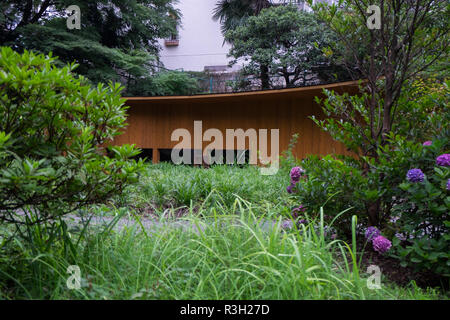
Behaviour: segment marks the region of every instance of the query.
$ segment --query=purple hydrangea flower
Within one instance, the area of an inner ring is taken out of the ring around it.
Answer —
[[[292,211],[292,215],[295,219],[296,218],[298,217],[300,213],[304,212],[307,209],[302,205],[300,205],[300,206],[293,209]]]
[[[293,167],[290,172],[291,183],[295,183],[299,181],[300,179],[300,178],[305,171],[301,168],[297,166],[298,167]]]
[[[450,179],[448,179],[446,187],[447,190],[450,190]]]
[[[424,173],[419,169],[416,168],[414,169],[409,170],[406,176],[408,181],[415,183],[424,181],[425,177]]]
[[[375,227],[371,226],[367,228],[365,234],[366,240],[367,238],[369,242],[370,241],[375,238],[381,235],[380,231]]]
[[[292,211],[292,213],[296,213],[297,214],[301,212],[305,212],[306,209],[302,204],[300,205],[296,208],[295,207]]]
[[[289,194],[292,194],[293,192],[294,185],[290,184],[292,185],[289,185],[286,189]]]
[[[374,250],[382,254],[383,253],[387,252],[391,247],[392,245],[391,241],[390,241],[381,235],[375,238],[374,238],[372,242]]]
[[[402,241],[405,241],[407,239],[405,235],[401,233],[397,233],[396,232],[395,237]]]
[[[450,166],[450,154],[442,154],[436,158],[436,164],[439,166],[446,166],[444,167]]]
[[[288,220],[284,220],[281,225],[281,228],[286,230],[287,229],[292,229],[292,221]]]
[[[432,141],[425,141],[423,144],[423,146],[431,146],[432,145]]]

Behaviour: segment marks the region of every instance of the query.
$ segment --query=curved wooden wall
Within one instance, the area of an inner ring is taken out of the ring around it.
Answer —
[[[352,81],[328,85],[299,88],[241,93],[188,96],[164,97],[139,97],[127,98],[128,112],[128,126],[123,135],[118,136],[113,143],[118,144],[136,144],[139,148],[154,149],[153,159],[156,163],[159,158],[156,149],[172,149],[178,142],[171,142],[171,135],[174,130],[180,128],[186,128],[191,132],[192,140],[194,135],[193,129],[195,120],[203,121],[203,132],[210,128],[218,128],[225,136],[226,129],[266,129],[279,129],[280,147],[280,153],[287,148],[293,133],[299,133],[299,139],[294,152],[296,157],[303,158],[310,154],[324,155],[332,153],[339,154],[349,154],[343,145],[335,141],[326,133],[319,129],[309,117],[313,115],[319,118],[324,118],[321,109],[314,101],[315,96],[323,97],[322,90],[325,88],[339,92],[357,93],[357,82]],[[267,142],[270,146],[270,134]],[[203,147],[210,143],[204,142]]]

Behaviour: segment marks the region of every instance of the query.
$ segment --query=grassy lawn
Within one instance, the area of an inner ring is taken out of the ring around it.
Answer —
[[[80,231],[73,231],[72,236],[76,256],[66,254],[68,250],[63,245],[45,254],[39,254],[39,250],[24,248],[20,242],[14,242],[16,249],[14,258],[0,264],[0,297],[4,299],[16,298],[85,299],[440,299],[445,297],[437,290],[417,288],[413,283],[405,287],[396,286],[381,275],[381,290],[368,289],[366,270],[352,268],[352,245],[338,239],[332,241],[324,235],[323,224],[318,220],[302,225],[301,229],[285,230],[281,227],[283,215],[289,213],[293,203],[285,190],[288,173],[282,170],[275,176],[262,176],[254,167],[236,168],[224,166],[205,169],[160,164],[149,166],[146,175],[141,177],[139,184],[131,188],[112,205],[92,208],[93,213],[120,217],[134,211],[141,219],[180,220],[190,227],[178,228],[171,225],[156,230],[142,229],[139,224],[110,232],[100,232],[100,226],[93,225],[85,230],[83,240],[77,241]],[[69,265],[78,265],[81,272],[81,289],[69,290],[66,285],[68,275],[66,271]],[[273,221],[275,225],[265,226],[261,221]]]
[[[188,166],[177,166],[167,163],[163,163],[156,165],[149,165],[148,169],[137,185],[129,188],[122,198],[117,200],[117,203],[131,204],[144,213],[151,213],[157,215],[182,214],[186,212],[188,208],[192,211],[200,210],[202,215],[212,215],[216,213],[229,214],[235,204],[237,197],[251,204],[255,214],[263,214],[267,216],[274,214],[278,217],[281,213],[290,214],[290,206],[295,204],[289,197],[286,191],[289,172],[285,169],[280,169],[276,175],[264,176],[260,174],[258,168],[251,166],[238,167],[228,166],[215,166],[208,169],[204,169]]]

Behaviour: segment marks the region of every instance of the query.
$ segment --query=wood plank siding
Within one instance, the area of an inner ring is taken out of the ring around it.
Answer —
[[[202,121],[203,132],[210,128],[217,128],[225,135],[227,129],[240,129],[246,130],[250,128],[258,129],[279,129],[279,138],[280,152],[287,149],[291,138],[294,133],[299,133],[299,139],[293,154],[298,158],[303,158],[310,154],[324,155],[332,153],[341,154],[348,154],[343,145],[333,140],[329,135],[318,128],[309,117],[313,115],[319,118],[323,118],[323,113],[314,100],[315,96],[323,97],[322,90],[326,88],[340,93],[347,92],[355,95],[358,89],[357,82],[344,82],[336,84],[289,89],[223,94],[214,94],[190,96],[146,97],[128,97],[126,103],[129,107],[128,112],[128,126],[123,135],[116,137],[113,144],[135,144],[142,149],[153,149],[153,162],[159,162],[159,149],[171,149],[179,142],[171,140],[171,135],[174,130],[180,128],[186,128],[191,132],[192,140],[194,139],[194,121]],[[203,147],[211,143],[204,142]],[[268,140],[270,146],[270,134]],[[225,137],[223,143],[225,147]]]

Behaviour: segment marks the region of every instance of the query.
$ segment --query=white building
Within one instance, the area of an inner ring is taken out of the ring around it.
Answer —
[[[216,0],[179,0],[175,6],[181,11],[181,23],[178,31],[178,35],[174,35],[171,39],[164,39],[158,40],[162,48],[160,55],[160,59],[165,68],[172,70],[224,72],[237,71],[240,67],[239,63],[231,69],[227,67],[231,59],[227,57],[230,47],[229,43],[224,43],[224,38],[220,29],[220,22],[213,19],[213,11],[217,2]],[[301,9],[309,10],[308,6],[301,1],[293,0],[293,2],[299,2],[298,6]],[[290,0],[273,0],[273,2],[287,2]],[[330,0],[316,0],[320,2],[330,2]]]
[[[227,65],[231,59],[227,57],[230,47],[229,43],[224,43],[224,38],[220,29],[220,22],[212,20],[213,12],[216,2],[215,0],[179,0],[176,6],[180,11],[182,15],[181,24],[178,31],[178,35],[172,39],[164,39],[159,41],[162,48],[160,55],[161,61],[166,69],[182,69],[186,71],[204,71],[205,68],[220,71],[227,71]],[[237,65],[232,69],[238,69]]]

